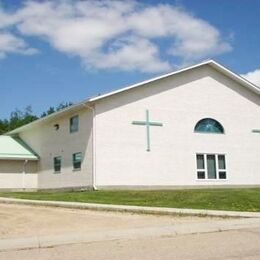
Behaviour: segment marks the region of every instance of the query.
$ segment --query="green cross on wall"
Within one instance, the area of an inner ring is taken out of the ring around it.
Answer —
[[[149,119],[149,110],[146,110],[146,120],[144,121],[133,121],[132,124],[137,125],[146,126],[146,131],[147,147],[147,151],[150,151],[150,126],[163,126],[163,124],[158,122],[151,122]]]

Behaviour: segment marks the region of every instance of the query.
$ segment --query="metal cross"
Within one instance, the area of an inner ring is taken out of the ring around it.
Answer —
[[[137,125],[139,125],[146,126],[146,130],[147,144],[147,151],[150,151],[150,126],[163,126],[163,124],[158,122],[151,122],[149,119],[149,110],[146,110],[146,120],[144,121],[133,121],[132,124]]]

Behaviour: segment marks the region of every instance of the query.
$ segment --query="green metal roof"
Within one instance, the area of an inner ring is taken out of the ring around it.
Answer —
[[[38,156],[20,139],[18,138],[14,138],[10,136],[0,135],[0,159],[19,160],[38,160]]]

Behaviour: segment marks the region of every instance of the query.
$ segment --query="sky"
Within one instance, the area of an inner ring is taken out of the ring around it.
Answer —
[[[133,1],[110,1],[106,0],[86,1],[67,0],[45,1],[0,0],[0,88],[1,92],[0,113],[0,118],[7,118],[16,108],[23,110],[26,106],[31,105],[34,113],[38,114],[62,102],[77,102],[92,96],[119,88],[208,59],[214,59],[233,71],[245,77],[254,83],[260,86],[260,1],[256,0],[247,1],[243,0],[195,0],[157,1],[153,0]]]

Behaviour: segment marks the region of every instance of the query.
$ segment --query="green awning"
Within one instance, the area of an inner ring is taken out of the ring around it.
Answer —
[[[13,160],[38,160],[38,156],[25,144],[23,143],[21,139],[11,137],[11,136],[0,135],[0,159]]]

